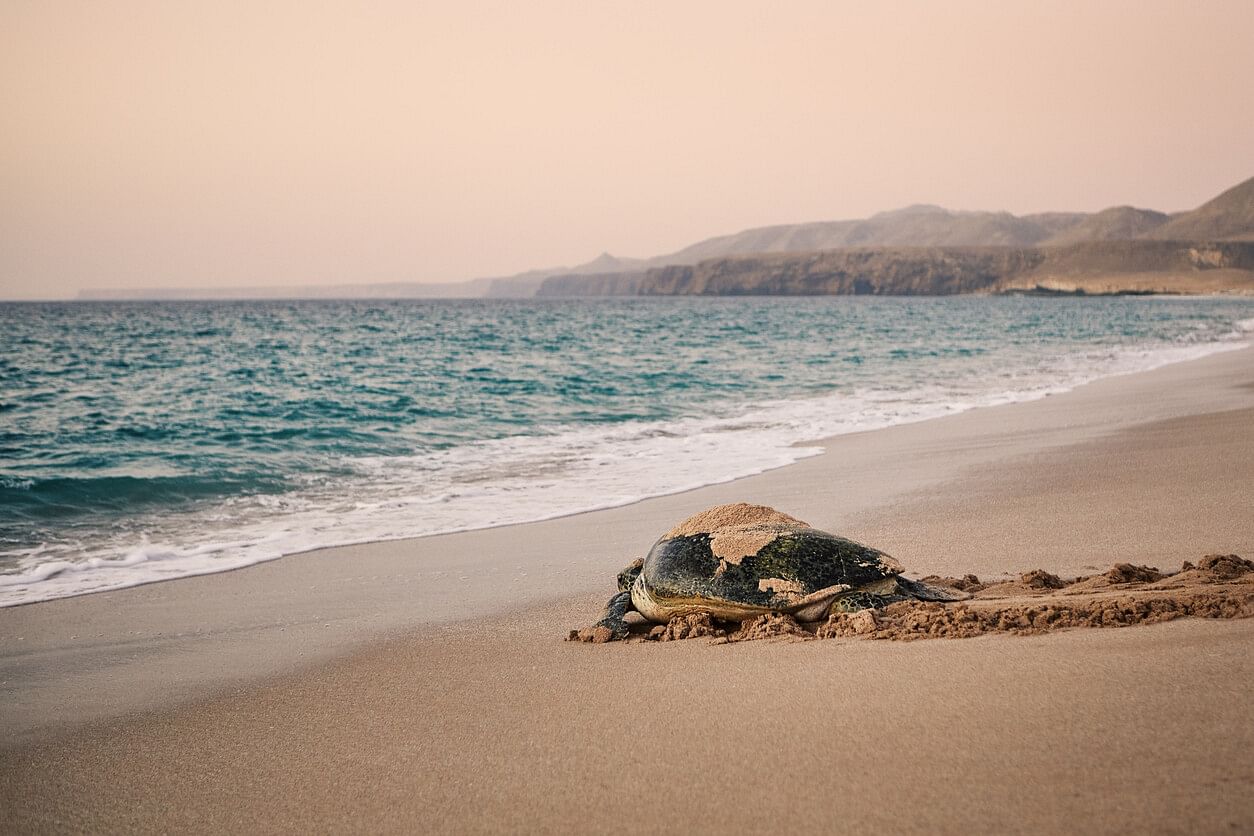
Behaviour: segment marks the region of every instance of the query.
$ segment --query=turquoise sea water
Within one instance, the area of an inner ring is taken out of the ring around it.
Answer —
[[[1254,299],[1127,299],[951,298],[857,298],[468,301],[0,304],[0,606],[237,567],[318,546],[420,535],[545,518],[708,484],[776,467],[817,452],[813,439],[1063,391],[1100,376],[1140,370],[1241,345],[1254,329]]]

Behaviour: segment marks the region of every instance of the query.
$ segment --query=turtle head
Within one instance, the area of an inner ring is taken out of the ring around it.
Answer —
[[[641,573],[644,561],[643,559],[636,559],[620,572],[617,577],[618,587],[619,591],[626,591],[630,590],[635,581]]]

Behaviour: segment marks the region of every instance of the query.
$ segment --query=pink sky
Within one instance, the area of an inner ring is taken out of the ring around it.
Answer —
[[[0,14],[0,297],[67,296],[82,288],[454,280],[585,261],[601,252],[650,257],[705,237],[768,224],[856,217],[920,201],[959,209],[1092,210],[1125,203],[1171,211],[1190,208],[1254,173],[1254,6],[1251,2],[795,2],[791,3],[577,2],[76,2],[5,0]]]

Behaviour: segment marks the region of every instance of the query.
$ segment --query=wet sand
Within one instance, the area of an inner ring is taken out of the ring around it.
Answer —
[[[1254,619],[1183,619],[1122,629],[1079,629],[937,641],[787,640],[711,645],[709,640],[589,645],[561,641],[570,628],[589,624],[612,589],[613,573],[679,519],[719,501],[758,501],[892,552],[912,574],[1011,580],[1036,567],[1069,579],[1123,562],[1173,570],[1210,552],[1254,557],[1254,357],[1248,349],[1097,384],[1048,399],[830,440],[826,454],[762,476],[618,509],[525,526],[303,555],[233,573],[0,611],[4,749],[0,753],[0,806],[20,830],[401,830],[618,832],[640,829],[752,832],[786,828],[907,832],[1239,832],[1254,829]]]

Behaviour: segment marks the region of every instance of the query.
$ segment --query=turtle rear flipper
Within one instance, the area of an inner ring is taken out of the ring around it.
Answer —
[[[918,600],[940,602],[952,602],[969,600],[972,596],[967,592],[952,588],[925,583],[908,579],[899,575],[896,579],[899,590],[905,595]]]
[[[891,604],[910,599],[908,595],[896,591],[886,592],[876,592],[865,590],[855,590],[839,597],[831,603],[829,614],[852,613],[872,609],[881,609]]]

